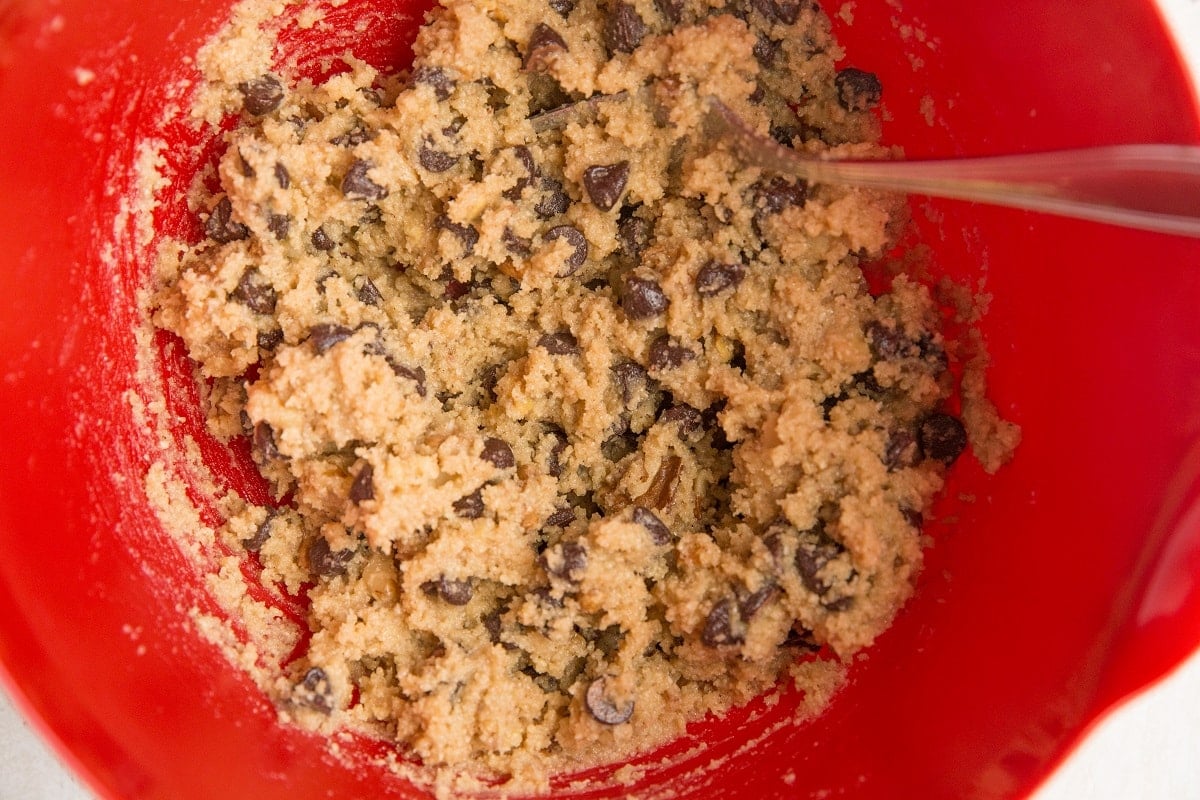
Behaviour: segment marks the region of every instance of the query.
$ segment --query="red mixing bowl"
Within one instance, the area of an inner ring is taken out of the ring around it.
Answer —
[[[981,328],[992,350],[991,388],[1002,413],[1022,425],[1025,438],[1013,462],[992,478],[964,458],[944,496],[919,590],[890,631],[851,669],[850,682],[819,720],[773,728],[796,701],[747,708],[692,727],[690,738],[664,749],[676,763],[649,758],[637,784],[576,792],[590,798],[641,795],[742,798],[814,796],[1012,798],[1036,786],[1105,709],[1165,673],[1200,642],[1200,242],[1004,210],[914,200],[915,221],[940,270],[994,296]],[[135,382],[135,292],[150,266],[125,212],[138,138],[155,134],[178,146],[196,138],[184,126],[162,123],[168,83],[192,70],[185,61],[228,12],[230,0],[0,0],[0,521],[0,655],[9,689],[45,736],[99,794],[116,798],[216,798],[419,797],[422,793],[367,761],[386,746],[348,742],[349,760],[332,759],[319,737],[278,726],[269,703],[184,622],[187,607],[216,608],[148,507],[141,478],[156,448],[122,396]],[[998,153],[1135,142],[1196,143],[1200,137],[1196,100],[1154,5],[1146,0],[975,3],[905,0],[902,13],[881,0],[859,0],[850,26],[837,21],[850,64],[879,73],[886,88],[886,138],[914,156]],[[285,43],[310,65],[347,43],[374,63],[401,65],[421,9],[402,0],[355,0],[329,16],[343,36]],[[243,458],[200,436],[206,460],[242,491],[260,491]],[[172,381],[177,434],[200,433],[187,379]],[[193,225],[177,192],[157,215],[159,229],[178,233]],[[161,364],[167,376],[189,374],[171,342],[163,338]],[[204,159],[175,148],[168,169],[187,177]],[[367,14],[367,35],[354,34],[352,21]]]

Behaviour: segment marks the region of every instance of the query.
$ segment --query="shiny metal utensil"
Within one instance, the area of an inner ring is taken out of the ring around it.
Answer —
[[[758,134],[721,101],[708,98],[709,134],[726,140],[744,163],[770,172],[795,176],[811,182],[842,184],[976,202],[1042,212],[1191,237],[1200,237],[1200,146],[1152,144],[1119,146],[978,158],[911,161],[875,160],[825,160],[794,151]]]

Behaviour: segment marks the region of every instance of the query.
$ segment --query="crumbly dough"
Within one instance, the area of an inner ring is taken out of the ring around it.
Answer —
[[[271,689],[285,716],[312,727],[366,726],[432,765],[538,784],[551,772],[621,758],[679,735],[687,722],[751,699],[789,671],[812,698],[827,698],[836,669],[797,669],[795,663],[846,659],[873,641],[908,597],[921,560],[920,517],[966,443],[962,424],[945,409],[955,389],[937,308],[925,287],[901,275],[873,296],[861,266],[886,254],[904,218],[899,202],[865,191],[800,183],[761,174],[703,132],[704,97],[716,96],[764,134],[811,153],[879,154],[875,76],[834,66],[842,55],[817,4],[793,0],[445,0],[418,35],[412,72],[387,76],[352,58],[320,85],[271,66],[250,5],[199,59],[208,76],[197,117],[240,114],[211,188],[196,189],[204,240],[166,248],[154,322],[181,337],[205,382],[209,429],[223,440],[246,435],[279,503],[247,507],[225,523],[224,540],[262,565],[262,584],[309,600],[307,642],[277,667]]]

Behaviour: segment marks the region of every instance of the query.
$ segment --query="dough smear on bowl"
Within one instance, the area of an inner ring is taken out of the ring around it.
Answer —
[[[876,112],[882,89],[874,74],[848,67],[817,4],[792,0],[516,0],[447,0],[419,31],[412,71],[387,76],[350,57],[319,84],[271,65],[260,27],[276,4],[245,4],[198,60],[209,80],[196,96],[198,118],[238,115],[214,179],[194,192],[204,239],[164,247],[153,322],[182,339],[204,385],[210,433],[225,441],[244,435],[279,504],[236,508],[222,530],[223,541],[260,565],[265,588],[308,599],[306,643],[283,664],[268,664],[263,683],[287,719],[322,730],[363,729],[393,741],[428,765],[540,787],[551,773],[621,759],[680,735],[686,724],[768,691],[797,661],[830,665],[793,671],[802,692],[827,697],[845,662],[886,628],[909,595],[921,562],[921,518],[968,439],[950,401],[956,390],[939,308],[924,285],[899,274],[872,295],[862,265],[888,254],[906,218],[901,199],[764,175],[700,136],[703,97],[714,96],[778,142],[811,152],[882,156]],[[604,94],[547,123],[546,112]]]

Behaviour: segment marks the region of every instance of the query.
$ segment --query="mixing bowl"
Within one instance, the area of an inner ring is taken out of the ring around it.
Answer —
[[[635,794],[753,798],[809,796],[1009,798],[1025,794],[1059,761],[1100,713],[1167,670],[1200,643],[1200,256],[1200,242],[962,204],[913,200],[915,239],[929,246],[937,271],[992,296],[980,328],[992,352],[991,395],[1025,435],[1014,461],[993,478],[964,458],[926,530],[934,540],[917,593],[890,631],[851,668],[849,683],[819,720],[780,727],[797,698],[767,708],[762,702],[692,727],[688,737],[645,759],[633,785],[604,788],[614,768],[592,770],[597,786],[560,791],[593,798]],[[204,137],[178,120],[169,83],[194,74],[188,58],[227,14],[230,0],[8,0],[0,3],[0,471],[0,661],[17,702],[75,770],[102,796],[136,798],[418,797],[421,793],[371,762],[387,746],[349,738],[335,760],[319,737],[279,726],[268,702],[186,623],[188,609],[216,610],[202,580],[150,511],[143,479],[160,446],[128,400],[137,385],[135,293],[150,269],[149,244],[135,224],[144,205],[132,172],[147,135],[169,142],[166,172],[179,180],[154,215],[158,231],[196,234],[182,189],[215,148],[190,148]],[[885,86],[886,138],[914,156],[974,155],[1118,143],[1200,141],[1196,102],[1154,6],[1145,1],[975,3],[861,0],[836,19],[852,65],[879,73]],[[329,12],[332,34],[312,29],[282,43],[281,51],[314,71],[347,44],[372,63],[402,65],[422,9],[401,0],[354,0]],[[170,338],[161,337],[153,367],[166,377],[172,432],[194,435],[209,466],[243,492],[262,496],[243,449],[226,450],[203,435],[186,361]]]

